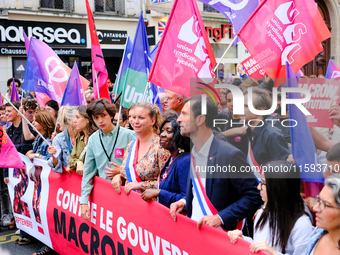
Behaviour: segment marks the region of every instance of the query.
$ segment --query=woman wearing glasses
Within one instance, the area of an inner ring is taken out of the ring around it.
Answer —
[[[334,174],[326,178],[325,185],[320,194],[321,195],[315,197],[313,211],[316,212],[316,227],[313,232],[311,236],[310,240],[307,246],[305,255],[317,255],[319,254],[326,255],[340,254],[340,174]]]
[[[250,242],[250,252],[265,251],[273,255],[281,254],[298,255],[302,255],[312,233],[313,227],[310,218],[306,215],[305,210],[308,209],[304,204],[300,194],[300,179],[299,170],[293,165],[286,161],[273,161],[268,163],[262,168],[268,170],[262,175],[261,182],[258,186],[264,204],[255,217],[254,224],[254,238],[247,237],[243,236],[241,231],[237,230],[228,232],[231,242],[235,243],[239,237]]]

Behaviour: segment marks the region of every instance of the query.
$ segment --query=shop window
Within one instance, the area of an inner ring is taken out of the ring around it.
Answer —
[[[124,15],[125,11],[124,0],[95,0],[95,12],[113,14]]]
[[[71,12],[74,10],[74,0],[40,0],[40,8],[52,9],[57,10],[65,10]]]
[[[219,11],[218,11],[206,4],[203,4],[203,11],[206,12],[215,13],[219,13]]]

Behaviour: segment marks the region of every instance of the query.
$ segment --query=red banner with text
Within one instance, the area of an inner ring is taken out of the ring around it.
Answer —
[[[330,119],[329,110],[332,105],[338,105],[340,102],[340,81],[332,79],[320,78],[301,78],[298,83],[298,87],[309,90],[311,94],[311,99],[307,103],[303,104],[306,109],[312,114],[307,117],[308,126],[315,127],[333,128],[334,124],[334,120]]]
[[[76,174],[58,174],[52,171],[45,161],[35,159],[32,164],[26,157],[22,156],[27,169],[10,169],[10,195],[15,208],[15,216],[18,227],[48,245],[60,254],[115,254],[120,255],[145,254],[184,255],[215,254],[252,254],[249,249],[249,243],[241,239],[235,244],[231,243],[226,232],[204,225],[198,231],[196,222],[180,214],[176,222],[170,216],[169,209],[154,201],[146,202],[140,198],[140,194],[133,192],[127,196],[123,191],[119,196],[114,190],[109,181],[95,176],[90,205],[91,221],[84,220],[81,216],[80,209],[81,183],[82,177]],[[258,255],[267,253],[262,252]]]

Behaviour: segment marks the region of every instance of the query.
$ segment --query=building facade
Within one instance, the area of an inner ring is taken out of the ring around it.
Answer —
[[[85,0],[0,0],[0,91],[5,93],[7,89],[6,85],[7,79],[14,77],[18,78],[23,82],[27,57],[24,45],[23,31],[25,31],[28,37],[35,37],[45,42],[56,52],[63,62],[72,67],[75,60],[78,62],[80,74],[90,79],[92,78],[91,61],[91,41],[89,31]],[[90,5],[94,16],[95,22],[109,75],[110,80],[114,81],[119,67],[125,44],[128,35],[133,38],[142,6],[141,1],[135,0],[89,0]]]
[[[71,67],[76,59],[81,74],[86,77],[91,78],[91,42],[89,32],[85,0],[0,0],[0,91],[6,93],[6,80],[14,76],[23,80],[26,64],[26,53],[24,45],[23,30],[29,37],[33,36],[42,40],[52,47],[62,60]],[[160,40],[166,25],[174,0],[89,0],[94,17],[110,80],[113,82],[117,73],[123,52],[126,39],[128,35],[133,39],[141,10],[144,11],[144,20],[147,27],[150,49]],[[306,75],[317,74],[325,74],[329,58],[340,67],[340,51],[339,47],[340,25],[340,0],[315,0],[324,19],[332,34],[331,38],[323,42],[324,51],[316,56],[313,61],[305,65],[302,69]],[[198,6],[211,44],[218,63],[220,58],[233,39],[232,27],[226,18],[219,12],[197,0]],[[251,55],[240,41],[236,47],[232,46],[226,56],[221,60],[221,64],[218,69],[222,69],[225,79],[231,74],[236,74],[236,65]]]

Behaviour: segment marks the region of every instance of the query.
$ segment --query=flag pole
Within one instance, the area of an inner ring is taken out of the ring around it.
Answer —
[[[97,74],[96,70],[94,70],[95,74],[95,81],[97,89],[98,97],[97,99],[100,99],[99,87]]]
[[[21,100],[21,106],[22,108],[22,104],[24,96],[23,97],[24,90],[22,89],[21,97],[22,95]]]
[[[57,118],[55,126],[54,132],[56,132],[58,120],[59,118],[59,116],[57,116]]]
[[[16,110],[22,118],[24,118],[27,122],[42,138],[47,144],[51,144],[47,141],[47,139],[43,137],[43,136],[33,125],[18,109],[12,104],[8,98],[4,96],[3,98],[15,109],[13,110]]]
[[[122,106],[120,103],[119,113],[117,121],[117,125],[119,125],[120,118],[121,116],[121,112]]]
[[[231,43],[229,45],[225,52],[223,54],[216,66],[214,67],[213,71],[215,72],[219,65],[222,61],[224,57],[231,47],[236,39],[238,38],[237,34],[233,39]]]
[[[148,81],[144,92],[142,102],[145,102],[146,97],[148,89],[149,89],[150,82]],[[146,67],[147,71],[147,77],[149,77],[149,69],[147,68]]]

